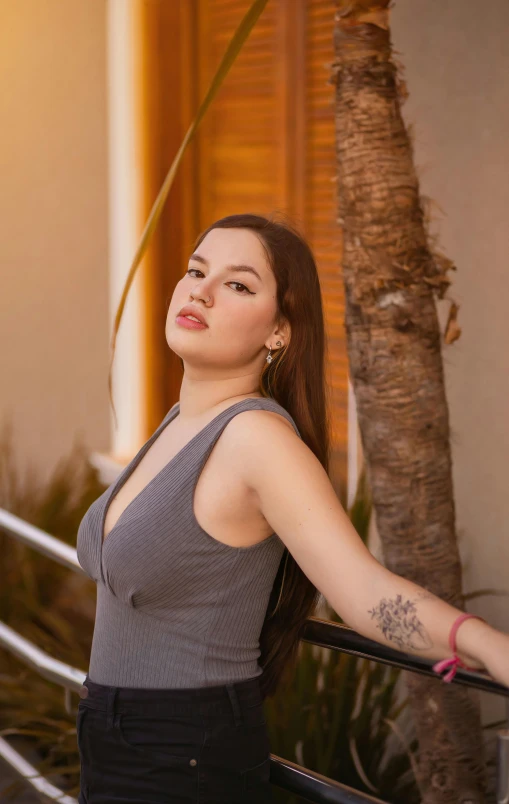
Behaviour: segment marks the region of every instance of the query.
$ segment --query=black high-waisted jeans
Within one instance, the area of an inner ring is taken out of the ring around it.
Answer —
[[[184,804],[269,804],[271,799],[269,742],[258,678],[220,686],[183,689],[149,689],[106,686],[91,681],[87,675],[80,693],[76,722],[81,768],[79,804]]]

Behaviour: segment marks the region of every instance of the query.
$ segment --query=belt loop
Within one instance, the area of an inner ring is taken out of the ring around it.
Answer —
[[[234,723],[236,727],[242,724],[242,714],[239,700],[237,691],[234,684],[227,684],[226,687],[229,696],[233,711],[234,717]]]
[[[117,687],[109,687],[107,694],[106,724],[107,729],[113,728],[115,711],[115,702],[116,696],[118,689]]]

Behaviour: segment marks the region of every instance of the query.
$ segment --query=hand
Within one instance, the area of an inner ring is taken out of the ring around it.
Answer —
[[[482,660],[487,673],[495,680],[509,688],[509,634],[495,629],[490,629],[489,638],[483,640],[482,648],[478,652],[478,656]]]

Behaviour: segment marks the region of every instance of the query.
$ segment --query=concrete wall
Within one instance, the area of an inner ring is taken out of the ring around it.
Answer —
[[[433,230],[439,233],[442,249],[457,265],[449,295],[460,303],[459,320],[463,336],[444,350],[447,394],[450,405],[457,519],[463,563],[465,592],[495,587],[509,593],[509,494],[506,486],[509,466],[509,281],[508,263],[509,245],[509,51],[506,44],[509,31],[509,6],[505,0],[493,0],[481,9],[473,0],[397,0],[392,13],[393,44],[404,66],[410,96],[403,108],[405,120],[414,125],[416,162],[418,166],[422,193],[438,203]],[[467,610],[483,616],[496,627],[509,632],[509,607],[507,597],[485,597],[468,602]],[[486,695],[483,700],[486,718],[496,711],[502,715],[502,700]]]
[[[0,420],[13,422],[16,453],[21,468],[30,457],[41,472],[48,473],[60,456],[68,453],[75,434],[80,433],[91,448],[105,449],[109,442],[109,409],[107,397],[108,331],[106,32],[106,0],[0,0],[0,178],[0,260],[1,282],[0,307]]]

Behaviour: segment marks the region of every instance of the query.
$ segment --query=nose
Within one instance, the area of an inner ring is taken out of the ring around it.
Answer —
[[[208,296],[206,292],[199,288],[196,292],[192,292],[191,291],[190,296],[193,300],[200,299],[205,303],[208,303],[210,300],[210,296]]]

